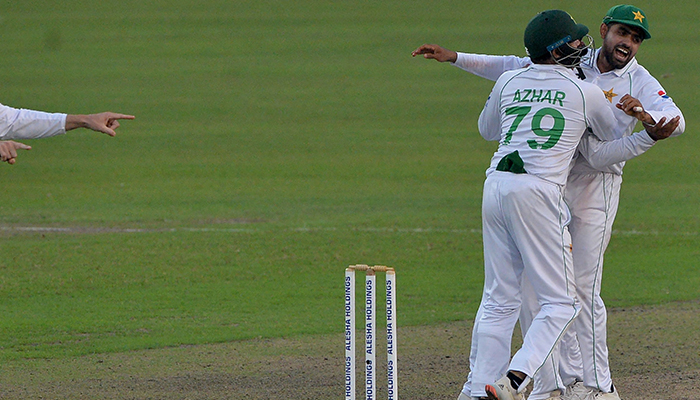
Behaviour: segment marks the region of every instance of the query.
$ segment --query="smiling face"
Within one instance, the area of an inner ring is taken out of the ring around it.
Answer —
[[[643,31],[638,28],[618,23],[613,23],[609,25],[602,24],[600,30],[603,41],[600,54],[597,61],[598,67],[603,73],[622,68],[628,64],[636,54],[644,38]]]

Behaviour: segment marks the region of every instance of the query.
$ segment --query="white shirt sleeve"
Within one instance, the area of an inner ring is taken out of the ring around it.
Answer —
[[[22,109],[17,109],[0,104],[0,139],[4,140],[15,139],[28,139],[43,138],[57,135],[65,133],[66,114],[58,113],[51,113]]]
[[[585,93],[587,121],[589,128],[579,143],[578,150],[594,169],[601,169],[622,162],[626,161],[639,155],[650,149],[656,143],[644,130],[629,136],[616,139],[614,132],[615,126],[615,116],[607,104],[602,92],[598,87],[589,86]]]
[[[578,149],[580,153],[589,163],[594,168],[599,169],[622,162],[626,161],[644,153],[654,145],[655,141],[648,135],[646,131],[641,131],[631,135],[611,141],[602,141],[597,137],[590,133],[586,133],[581,140]]]
[[[499,94],[504,80],[499,79],[492,90],[480,115],[478,121],[478,126],[481,136],[488,141],[497,141],[501,139],[501,129],[500,100]]]
[[[502,56],[484,55],[458,52],[456,62],[451,64],[474,75],[493,81],[496,81],[500,75],[504,72],[525,67],[531,64],[530,58],[523,58],[515,56]]]
[[[654,121],[658,122],[661,118],[665,117],[667,122],[676,116],[680,116],[679,125],[670,136],[677,136],[683,133],[685,129],[685,122],[684,117],[681,111],[669,96],[667,96],[665,91],[658,81],[650,75],[648,75],[640,91],[638,100],[644,105],[645,111],[651,115]]]

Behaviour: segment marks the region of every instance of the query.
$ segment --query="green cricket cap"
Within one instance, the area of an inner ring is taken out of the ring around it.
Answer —
[[[644,12],[639,8],[632,5],[618,5],[611,8],[606,14],[603,20],[604,24],[609,25],[612,23],[619,23],[630,26],[640,28],[644,34],[644,39],[650,39],[651,35],[649,31],[649,27],[647,18]]]
[[[553,50],[569,42],[583,38],[589,31],[588,27],[582,24],[576,23],[572,17],[567,12],[560,10],[548,10],[540,13],[533,17],[526,27],[524,35],[524,42],[527,52],[531,59],[535,59],[545,56]]]

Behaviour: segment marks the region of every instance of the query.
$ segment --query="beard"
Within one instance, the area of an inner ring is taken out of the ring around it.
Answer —
[[[605,42],[601,50],[601,55],[610,66],[614,69],[620,69],[625,67],[632,59],[634,55],[629,47],[621,45],[614,46],[606,43]]]

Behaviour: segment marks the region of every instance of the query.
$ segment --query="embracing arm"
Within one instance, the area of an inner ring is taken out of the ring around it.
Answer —
[[[608,108],[600,104],[594,105],[599,102],[596,95],[593,100],[592,116],[589,120],[589,131],[582,137],[578,150],[593,168],[600,169],[622,162],[627,161],[649,150],[656,142],[667,138],[677,131],[681,120],[679,115],[666,122],[666,117],[662,117],[656,122],[648,122],[650,117],[645,111],[634,111],[642,106],[638,100],[626,94],[616,106],[627,114],[635,117],[644,124],[645,130],[614,140],[609,140],[613,128],[609,123],[614,117]],[[608,141],[600,140],[608,138]]]
[[[611,141],[603,141],[593,134],[588,132],[583,136],[579,145],[578,150],[586,159],[593,168],[602,169],[608,166],[623,162],[642,154],[648,150],[657,142],[649,136],[646,131],[641,131],[632,135]]]
[[[503,56],[487,55],[464,53],[458,53],[456,61],[452,64],[463,70],[483,78],[494,81],[504,72],[525,67],[531,64],[530,59],[513,56]]]
[[[81,127],[104,133],[110,136],[115,136],[115,131],[119,126],[118,119],[134,119],[134,116],[107,112],[97,114],[81,115],[70,115],[59,113],[49,113],[31,110],[13,108],[0,104],[0,154],[0,161],[12,164],[16,163],[17,149],[28,150],[32,147],[8,139],[31,139],[44,138],[62,134],[69,130]]]
[[[440,62],[449,62],[459,68],[475,75],[495,82],[502,73],[510,70],[522,68],[531,64],[530,59],[513,56],[504,56],[486,55],[456,52],[433,44],[424,44],[412,52],[412,56],[422,55],[427,59],[434,59]]]
[[[52,113],[23,109],[18,109],[0,104],[0,139],[31,139],[44,138],[62,134],[70,130],[82,127],[114,136],[115,130],[119,125],[118,119],[134,119],[134,116],[107,112],[97,114],[81,115],[58,113]]]

